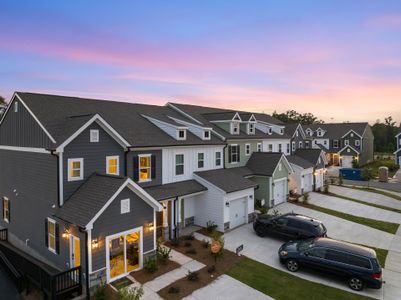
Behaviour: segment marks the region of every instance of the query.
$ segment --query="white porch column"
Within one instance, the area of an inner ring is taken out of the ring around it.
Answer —
[[[168,206],[168,202],[166,201],[162,203],[163,207],[163,227],[168,227],[168,216],[167,212]]]
[[[184,201],[184,199],[183,198],[179,198],[178,201],[178,207],[177,211],[178,217],[178,223],[180,223],[181,224],[183,220],[182,219],[182,211],[181,213],[182,207],[182,201]]]
[[[175,205],[175,201],[173,200],[171,200],[171,224],[170,222],[171,226],[171,230],[172,232],[175,228],[174,216],[176,211]]]

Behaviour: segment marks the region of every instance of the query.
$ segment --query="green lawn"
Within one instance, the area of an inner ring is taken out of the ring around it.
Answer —
[[[301,300],[319,300],[323,299],[328,300],[352,300],[373,299],[368,297],[359,295],[303,279],[247,258],[245,258],[232,268],[227,274],[261,292],[278,300],[290,300],[294,299]]]
[[[379,248],[377,248],[369,246],[361,245],[370,248],[376,251],[377,257],[378,261],[379,260],[381,267],[385,268],[385,264],[386,258],[388,254],[388,250]]]
[[[362,168],[368,168],[372,169],[373,173],[375,177],[378,177],[378,171],[379,167],[384,166],[388,167],[389,169],[389,177],[393,177],[399,168],[399,167],[395,162],[394,160],[390,159],[378,159],[380,160],[376,160],[361,167]]]
[[[387,196],[397,200],[400,200],[401,202],[401,196],[396,195],[392,193],[368,187],[364,187],[350,186],[341,186],[343,187],[350,188],[354,189],[359,190],[376,193],[379,194]]]
[[[345,196],[340,195],[330,192],[326,195],[336,197],[351,201],[366,205],[382,209],[399,213],[401,213],[401,210],[399,209],[394,208],[377,204],[365,202],[360,200]]]
[[[322,207],[317,205],[309,204],[297,203],[297,205],[312,209],[344,219],[367,226],[383,231],[393,234],[395,234],[400,224],[393,223],[376,220],[357,216]]]

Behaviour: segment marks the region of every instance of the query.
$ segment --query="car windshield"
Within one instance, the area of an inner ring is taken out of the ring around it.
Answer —
[[[297,243],[297,250],[300,251],[304,251],[312,247],[314,243],[314,239],[308,239],[306,240],[302,240]]]

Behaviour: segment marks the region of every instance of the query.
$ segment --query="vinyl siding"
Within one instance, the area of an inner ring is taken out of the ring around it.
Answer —
[[[257,143],[262,143],[262,140],[248,139],[250,140],[231,140],[227,141],[228,146],[225,149],[224,159],[224,163],[226,168],[238,167],[245,166],[247,162],[251,156],[252,152],[256,152],[257,150]],[[229,145],[239,145],[240,149],[240,161],[237,163],[229,163]],[[245,155],[245,146],[246,144],[250,144],[251,148],[251,152],[249,156]]]
[[[291,143],[290,139],[265,139],[267,140],[263,140],[263,144],[262,146],[263,152],[270,152],[269,149],[269,144],[273,144],[273,148],[271,152],[279,152],[279,144],[282,144],[282,151],[285,155],[286,153],[286,145],[287,143]],[[291,148],[291,145],[290,146]]]
[[[94,123],[86,129],[69,144],[65,147],[63,155],[63,180],[64,186],[63,190],[64,194],[64,201],[66,201],[72,194],[89,176],[95,172],[102,173],[106,173],[106,156],[112,156],[119,155],[119,167],[120,175],[124,176],[125,157],[123,148],[107,133],[101,128],[98,124]],[[83,158],[84,172],[83,180],[73,181],[68,181],[68,159],[72,158]],[[95,143],[90,142],[90,129],[95,129],[99,130],[99,142]]]
[[[112,235],[142,226],[144,226],[148,223],[154,223],[154,209],[127,187],[125,188],[94,223],[92,231],[92,239],[98,238],[99,244],[99,248],[95,250],[92,250],[92,272],[100,269],[106,267],[106,261],[105,238],[110,235]],[[153,232],[147,233],[143,229],[143,253],[155,249]],[[120,203],[122,199],[130,199],[130,212],[125,214],[121,214],[121,210]]]
[[[162,151],[160,150],[145,151],[147,150],[143,151],[132,151],[127,154],[127,176],[134,180],[134,157],[143,154],[147,154],[154,155],[156,164],[155,169],[156,173],[155,178],[152,178],[152,180],[148,182],[142,182],[135,181],[142,187],[147,187],[151,186],[160,185],[162,184]]]
[[[256,200],[260,200],[264,199],[266,204],[268,204],[270,200],[270,184],[269,177],[255,176],[249,179],[251,180],[258,184],[258,189],[255,189],[255,198]]]
[[[10,104],[12,105],[4,118],[0,127],[0,145],[25,147],[44,148],[50,148],[54,145],[47,135],[21,102],[17,98]],[[14,112],[14,107],[13,102],[18,101],[18,112]]]

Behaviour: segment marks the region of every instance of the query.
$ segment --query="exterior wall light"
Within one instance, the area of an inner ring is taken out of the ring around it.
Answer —
[[[93,239],[92,242],[92,249],[96,249],[99,248],[99,243],[98,239]]]
[[[225,203],[226,207],[230,207],[230,203],[228,201]]]
[[[145,228],[147,229],[145,230],[149,233],[154,231],[154,225],[151,221],[151,223],[148,223]]]
[[[70,237],[70,233],[68,229],[65,229],[62,234],[62,237],[66,239],[68,239]]]

